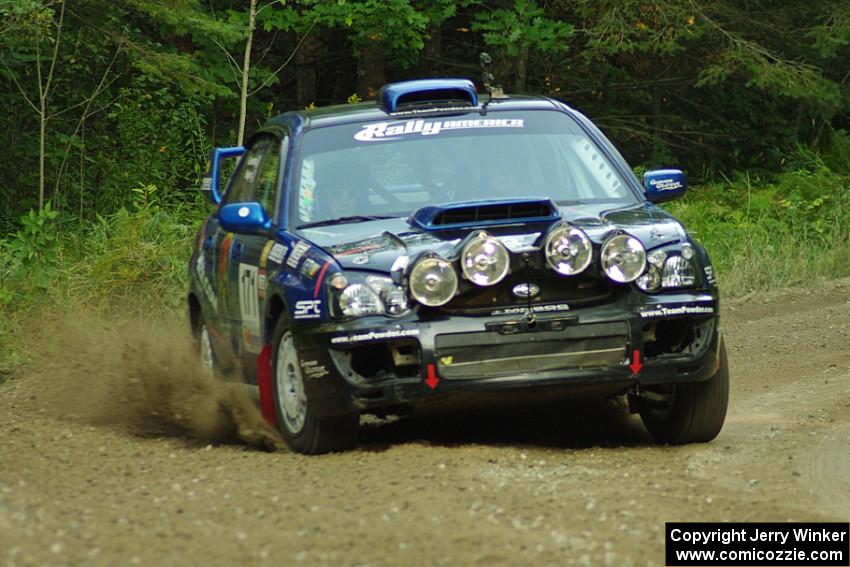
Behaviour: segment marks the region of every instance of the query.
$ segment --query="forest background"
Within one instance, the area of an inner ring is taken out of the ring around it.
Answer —
[[[12,337],[34,308],[72,303],[104,310],[117,303],[150,313],[181,312],[187,267],[196,227],[211,209],[198,190],[212,147],[238,144],[243,100],[246,136],[271,115],[291,109],[371,99],[385,82],[438,75],[480,78],[479,53],[487,50],[494,58],[494,73],[507,92],[537,93],[562,99],[592,118],[618,145],[637,172],[660,167],[682,167],[693,183],[687,198],[670,206],[714,257],[725,294],[738,296],[850,273],[850,113],[850,2],[843,0],[391,0],[0,0],[0,144],[4,149],[0,173],[0,375],[20,358]]]

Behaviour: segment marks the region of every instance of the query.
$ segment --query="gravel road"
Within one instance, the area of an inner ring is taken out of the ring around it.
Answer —
[[[724,303],[721,321],[729,351],[732,385],[730,412],[723,433],[712,443],[679,447],[653,446],[639,421],[614,403],[584,404],[555,411],[377,423],[366,427],[357,451],[311,458],[256,448],[276,444],[245,400],[228,401],[229,391],[212,391],[192,379],[176,387],[171,377],[192,374],[167,338],[130,353],[103,327],[101,336],[73,332],[63,340],[41,337],[51,363],[35,367],[0,386],[0,565],[433,565],[663,565],[663,533],[665,521],[849,521],[850,514],[850,279],[819,287]],[[118,381],[131,383],[136,390],[117,388]]]

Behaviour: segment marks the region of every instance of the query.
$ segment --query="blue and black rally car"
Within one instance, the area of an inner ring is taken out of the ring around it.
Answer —
[[[277,425],[292,449],[306,454],[342,450],[355,445],[360,414],[393,414],[450,402],[463,404],[499,398],[513,402],[564,395],[627,396],[651,433],[660,443],[708,442],[720,432],[726,413],[729,380],[724,346],[719,333],[719,299],[715,276],[706,252],[672,216],[654,204],[683,195],[687,184],[680,170],[649,171],[642,186],[616,149],[586,117],[559,101],[537,96],[479,96],[470,80],[437,79],[386,84],[376,102],[285,113],[270,120],[243,148],[217,148],[205,183],[218,207],[202,226],[190,266],[189,313],[203,363],[257,387],[263,416]],[[219,190],[221,162],[238,156],[236,168],[223,191]]]

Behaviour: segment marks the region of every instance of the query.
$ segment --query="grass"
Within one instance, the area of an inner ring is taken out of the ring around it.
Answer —
[[[850,275],[850,194],[847,189],[848,179],[823,168],[814,171],[802,170],[780,174],[774,181],[766,183],[743,176],[733,180],[693,188],[686,198],[667,207],[686,225],[693,236],[707,248],[715,265],[723,295],[733,297],[755,292],[806,284],[816,280],[829,279]]]

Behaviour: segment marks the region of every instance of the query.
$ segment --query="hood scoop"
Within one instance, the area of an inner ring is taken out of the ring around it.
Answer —
[[[429,231],[470,228],[521,223],[552,222],[560,218],[560,211],[550,199],[542,198],[528,198],[526,199],[494,200],[485,200],[424,207],[416,211],[409,220],[410,224]]]

